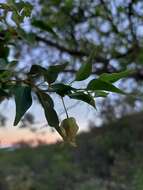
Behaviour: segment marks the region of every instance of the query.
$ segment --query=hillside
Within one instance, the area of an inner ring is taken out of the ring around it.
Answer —
[[[72,148],[66,145],[58,144],[46,146],[42,146],[35,148],[23,148],[12,151],[0,151],[0,190],[142,190],[143,188],[143,113],[139,113],[139,114],[128,116],[109,125],[101,128],[92,128],[89,133],[83,133],[77,137],[78,147],[76,148]]]

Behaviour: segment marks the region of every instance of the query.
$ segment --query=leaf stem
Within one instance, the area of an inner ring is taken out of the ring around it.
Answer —
[[[69,117],[65,103],[63,97],[61,97],[63,105],[67,118],[69,118]]]

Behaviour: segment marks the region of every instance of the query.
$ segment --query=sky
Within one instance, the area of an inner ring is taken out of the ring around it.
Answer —
[[[2,127],[0,130],[0,143],[5,144],[9,144],[21,139],[26,139],[37,138],[37,134],[38,134],[42,137],[43,133],[44,134],[43,138],[47,137],[47,142],[51,142],[55,141],[60,138],[59,134],[56,132],[51,132],[51,127],[44,126],[47,124],[44,113],[43,109],[38,103],[34,102],[30,109],[27,111],[33,114],[35,118],[35,124],[31,126],[37,129],[38,129],[36,133],[31,132],[27,127],[27,129],[23,129],[19,128],[19,126],[15,127],[14,128],[13,123],[15,115],[15,104],[13,100],[7,100],[9,101],[4,101],[0,106],[0,112],[8,118],[7,122],[6,127]],[[71,109],[68,110],[68,112],[70,117],[75,117],[80,129],[80,132],[84,130],[84,131],[88,129],[87,128],[89,120],[93,120],[93,118],[94,112],[96,116],[97,111],[93,108],[91,106],[87,106],[86,103],[79,102],[77,103],[77,101],[72,101],[67,98],[65,100],[67,107],[71,107],[73,105],[78,104]],[[55,107],[58,111],[58,114],[61,120],[65,118],[66,118],[64,111],[61,105],[61,100],[57,98],[57,100],[54,99],[56,104]]]
[[[60,136],[56,133],[38,133],[40,132],[36,133],[33,133],[30,131],[26,129],[14,129],[14,128],[10,130],[11,129],[6,128],[5,129],[1,129],[0,132],[0,144],[5,145],[15,144],[16,143],[23,140],[29,142],[31,141],[33,145],[36,145],[37,144],[37,140],[41,140],[48,144],[51,143],[57,142],[57,140],[61,140]]]

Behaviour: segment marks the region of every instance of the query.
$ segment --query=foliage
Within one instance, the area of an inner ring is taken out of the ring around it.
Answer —
[[[34,7],[29,3],[24,1],[19,2],[12,0],[10,0],[5,3],[0,3],[0,9],[2,14],[1,18],[0,45],[1,52],[0,59],[0,100],[2,101],[6,98],[10,98],[14,96],[16,105],[16,115],[14,125],[18,124],[20,120],[32,104],[32,97],[31,93],[35,93],[44,110],[48,125],[55,128],[63,138],[65,140],[74,145],[76,135],[78,128],[74,118],[69,118],[64,101],[64,97],[67,96],[72,99],[80,100],[87,103],[95,108],[95,97],[98,92],[98,97],[102,97],[108,95],[106,92],[111,92],[125,94],[123,91],[116,87],[113,83],[131,74],[131,71],[125,71],[109,74],[105,73],[92,79],[89,78],[93,71],[93,60],[96,56],[97,51],[96,47],[91,51],[86,61],[84,61],[75,76],[73,81],[69,83],[58,83],[58,77],[66,68],[71,66],[67,63],[51,65],[47,67],[42,66],[37,63],[33,64],[29,70],[25,72],[21,72],[17,70],[19,60],[15,59],[10,61],[10,51],[16,47],[17,41],[25,41],[28,43],[35,43],[38,38],[35,32],[27,33],[22,26],[26,18],[29,17],[32,26],[45,32],[50,33],[56,40],[61,35],[66,37],[70,27],[68,23],[71,18],[65,18],[69,11],[72,13],[73,7],[75,2],[70,0],[67,1],[62,5],[61,1],[49,1],[50,7],[46,12],[50,15],[48,21],[37,19],[31,16]],[[60,125],[59,118],[54,106],[54,101],[52,100],[51,93],[56,93],[61,98],[67,115],[67,119],[63,120]],[[89,79],[88,85],[84,88],[74,88],[72,83],[84,80]],[[73,15],[75,22],[82,21],[82,16],[77,15]],[[10,13],[13,24],[9,23],[7,17]],[[57,7],[57,11],[50,13],[53,7]],[[44,7],[43,6],[41,14],[46,14]],[[62,34],[63,27],[66,27],[66,33]],[[57,22],[57,17],[65,19]],[[83,10],[82,3],[81,5],[81,15]],[[67,37],[66,41],[72,42]],[[98,17],[97,12],[96,15]]]
[[[82,133],[77,137],[77,141],[80,145],[77,149],[67,146],[66,146],[61,143],[45,146],[41,146],[34,148],[27,147],[19,149],[6,149],[0,151],[0,184],[1,190],[48,190],[73,190],[71,189],[80,190],[108,190],[109,188],[115,190],[124,189],[141,190],[143,186],[142,177],[143,179],[143,152],[142,148],[143,144],[142,131],[143,133],[142,122],[143,122],[142,113],[129,116],[115,122],[107,126],[103,126],[100,128],[92,128],[90,132],[86,133]]]

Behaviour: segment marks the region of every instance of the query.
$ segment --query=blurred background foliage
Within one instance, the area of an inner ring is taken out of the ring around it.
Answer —
[[[18,25],[17,17],[9,15],[10,14],[0,9],[0,19],[7,15],[5,22],[6,27],[0,23],[0,67],[5,66],[5,62],[13,60],[19,60],[12,63],[12,69],[24,77],[25,73],[30,70],[32,64],[39,64],[45,67],[52,65],[64,63],[69,63],[67,69],[66,68],[57,80],[62,81],[71,82],[82,63],[86,61],[93,49],[95,50],[95,54],[91,61],[93,65],[93,71],[92,76],[95,77],[104,72],[108,73],[119,72],[126,69],[134,69],[135,73],[128,78],[121,80],[118,85],[135,96],[126,96],[112,95],[101,101],[97,102],[98,111],[89,126],[91,132],[82,134],[77,138],[78,148],[72,148],[61,143],[47,146],[43,145],[33,149],[24,142],[19,143],[20,149],[8,149],[0,151],[0,190],[35,190],[39,189],[44,190],[50,189],[59,190],[69,190],[73,189],[77,190],[129,190],[143,190],[143,153],[142,149],[143,143],[142,114],[143,106],[142,102],[143,58],[143,4],[142,0],[129,0],[125,1],[121,0],[50,0],[34,0],[29,2],[33,4],[32,17],[28,19],[22,18],[24,21],[15,33],[15,23],[12,22],[13,19]],[[22,127],[34,123],[34,119],[30,113],[22,120]],[[101,118],[104,126],[100,128],[96,128],[96,121],[97,117]],[[0,115],[1,125],[5,124],[5,117],[2,112]],[[124,115],[133,114],[135,115],[124,117]],[[123,119],[115,121],[118,117]]]
[[[35,148],[30,148],[29,144],[21,143],[21,148],[13,148],[2,150],[0,150],[0,189],[3,190],[57,190],[96,190],[142,190],[143,186],[143,140],[142,133],[143,135],[142,121],[143,123],[142,113],[138,113],[130,116],[127,116],[115,122],[113,122],[109,125],[105,125],[99,128],[90,125],[90,132],[82,133],[77,137],[78,146],[77,148],[73,148],[61,143],[50,145],[45,145],[41,143],[41,145]]]

